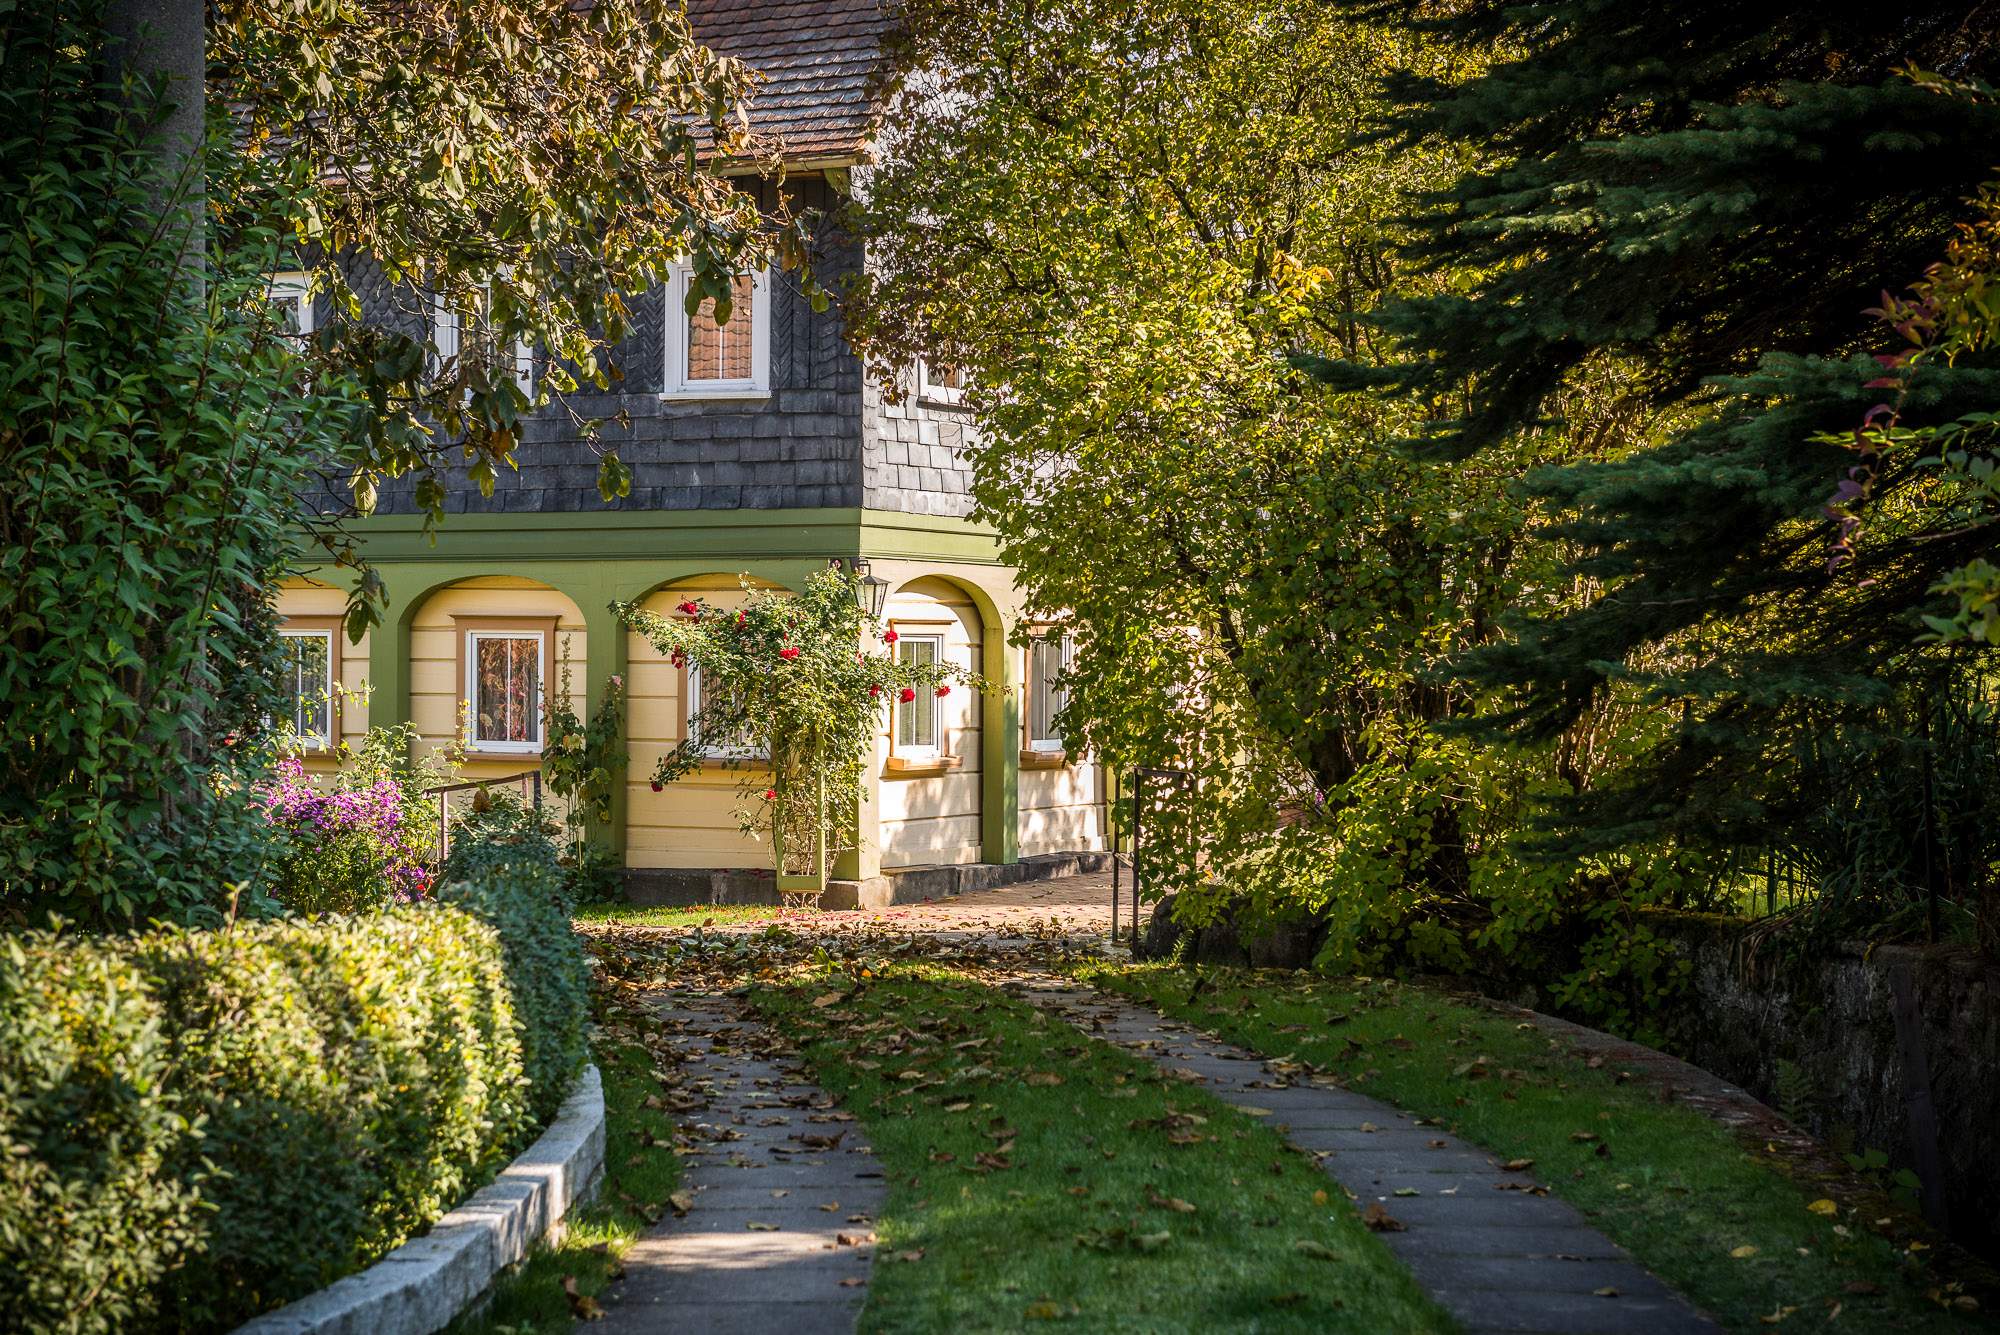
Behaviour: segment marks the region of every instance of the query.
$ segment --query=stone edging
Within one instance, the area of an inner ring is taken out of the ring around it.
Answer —
[[[606,1131],[601,1079],[595,1066],[587,1066],[545,1133],[495,1178],[434,1224],[427,1233],[395,1249],[372,1266],[240,1327],[236,1335],[429,1335],[443,1327],[482,1294],[501,1271],[524,1258],[535,1242],[559,1229],[567,1211],[595,1190],[602,1170]]]

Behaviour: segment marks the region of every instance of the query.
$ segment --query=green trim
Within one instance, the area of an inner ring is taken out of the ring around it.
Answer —
[[[800,510],[453,514],[428,535],[419,516],[379,516],[352,524],[362,556],[372,562],[456,562],[470,560],[568,560],[709,558],[708,571],[716,569],[715,556],[727,554],[724,565],[745,560],[879,556],[988,565],[1000,565],[997,535],[987,527],[959,519],[874,510],[818,508]]]
[[[410,649],[415,613],[435,591],[467,580],[504,574],[543,584],[571,599],[583,614],[589,667],[585,688],[589,709],[600,706],[611,674],[628,671],[627,637],[609,608],[612,601],[636,601],[660,587],[694,576],[741,573],[795,589],[831,556],[903,559],[947,566],[1000,566],[997,537],[986,528],[953,518],[857,509],[769,511],[609,512],[585,514],[453,514],[436,531],[434,544],[416,516],[382,516],[354,524],[361,552],[383,581],[386,601],[369,653],[371,723],[401,723],[410,719]],[[1012,628],[985,592],[960,582],[975,597],[983,625],[983,673],[1003,690],[982,702],[981,859],[1002,864],[1018,861],[1018,681],[1008,639]],[[611,825],[596,836],[622,858],[627,836],[626,786],[614,794]],[[299,573],[344,586],[344,572],[317,566]]]

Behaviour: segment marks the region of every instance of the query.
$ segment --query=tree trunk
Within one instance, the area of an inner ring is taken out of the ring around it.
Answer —
[[[166,235],[197,299],[205,291],[203,226],[205,195],[202,155],[205,133],[205,0],[108,0],[104,12],[106,73],[113,81],[129,77],[137,84],[136,97],[147,98],[155,81],[163,85],[164,104],[157,119],[156,161],[148,185]]]

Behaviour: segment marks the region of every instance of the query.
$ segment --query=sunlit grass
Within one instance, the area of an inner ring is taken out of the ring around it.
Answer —
[[[1535,1174],[1654,1272],[1737,1330],[1762,1330],[1775,1315],[1786,1329],[1903,1330],[1966,1329],[1975,1319],[1942,1310],[1953,1294],[1936,1290],[1920,1251],[1909,1252],[1872,1232],[1871,1221],[1844,1207],[1827,1216],[1811,1209],[1829,1190],[1784,1175],[1728,1129],[1696,1110],[1662,1101],[1658,1090],[1570,1052],[1536,1029],[1413,986],[1231,970],[1202,971],[1208,982],[1190,999],[1194,975],[1176,967],[1094,965],[1081,971],[1090,983],[1131,996],[1267,1056],[1294,1056],[1342,1076],[1356,1089],[1442,1121],[1452,1132],[1508,1158],[1533,1158]]]
[[[1453,1329],[1358,1218],[1338,1188],[1269,1130],[1212,1097],[997,990],[946,969],[909,966],[856,986],[841,972],[759,989],[752,998],[777,1028],[797,1036],[821,1083],[861,1119],[891,1185],[862,1330],[908,1332],[1017,1330],[1050,1318],[1078,1330],[1421,1332]]]
[[[758,905],[641,906],[622,902],[596,902],[578,906],[573,915],[579,922],[682,929],[774,920],[780,915],[777,906]]]

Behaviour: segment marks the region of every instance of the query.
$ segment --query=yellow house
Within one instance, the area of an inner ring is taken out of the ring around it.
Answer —
[[[346,596],[329,571],[308,570],[282,588],[278,604],[293,655],[297,727],[320,738],[322,768],[335,747],[383,723],[409,721],[427,748],[462,743],[466,779],[493,779],[540,770],[544,709],[566,680],[580,716],[597,707],[615,675],[626,684],[628,772],[609,827],[593,833],[623,861],[631,895],[653,903],[775,899],[768,849],[738,832],[739,775],[726,757],[656,794],[648,780],[658,758],[684,738],[701,684],[611,615],[618,599],[664,612],[694,592],[725,607],[751,584],[792,589],[831,560],[866,567],[902,654],[930,654],[981,673],[998,688],[983,698],[964,691],[887,710],[867,774],[857,850],[845,858],[831,902],[887,904],[1097,863],[1105,846],[1105,776],[1057,734],[1064,642],[1027,623],[993,533],[968,520],[972,425],[952,378],[917,365],[896,397],[871,382],[841,336],[838,309],[816,313],[788,274],[750,275],[728,325],[684,315],[675,280],[638,302],[635,334],[613,352],[625,376],[614,394],[567,396],[580,415],[627,423],[603,432],[633,472],[631,496],[608,506],[597,497],[594,456],[560,411],[546,410],[524,424],[518,465],[484,502],[468,483],[431,546],[407,495],[390,489],[357,532],[389,595],[381,628],[349,645],[336,626]],[[827,21],[808,34],[771,21],[775,0],[707,0],[689,6],[701,38],[764,74],[753,118],[785,144],[789,188],[831,213],[867,161],[877,111],[868,92],[885,25],[873,0],[831,0]],[[858,244],[829,236],[827,270],[864,263]],[[313,299],[299,290],[292,318],[310,328]],[[456,331],[439,327],[433,341],[445,348]]]

